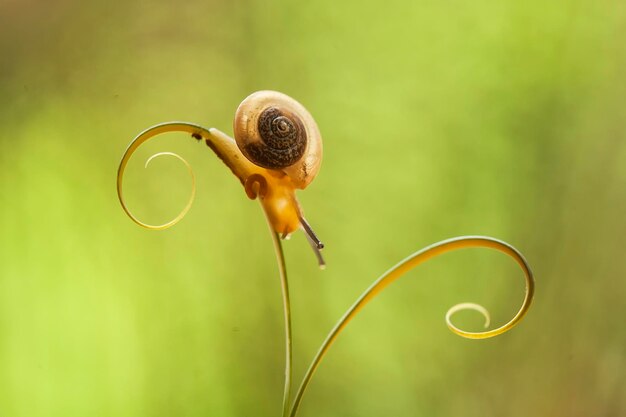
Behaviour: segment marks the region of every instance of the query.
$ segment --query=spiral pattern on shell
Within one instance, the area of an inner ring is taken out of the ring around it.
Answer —
[[[292,165],[301,159],[306,149],[307,139],[306,131],[300,119],[291,112],[283,111],[276,107],[269,107],[262,112],[258,118],[257,127],[261,141],[244,144],[241,149],[244,154],[258,165],[271,169],[280,169]]]
[[[298,102],[285,94],[268,90],[254,92],[243,100],[236,111],[233,127],[235,139],[238,147],[244,156],[253,163],[264,168],[284,173],[291,179],[295,187],[303,189],[313,180],[318,173],[322,157],[322,142],[320,133],[316,123],[308,111]]]

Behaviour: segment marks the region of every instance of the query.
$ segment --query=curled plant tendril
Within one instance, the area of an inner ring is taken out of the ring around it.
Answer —
[[[331,331],[318,351],[306,373],[295,397],[289,416],[294,417],[297,412],[303,396],[315,371],[331,346],[340,334],[361,309],[371,301],[389,285],[414,268],[424,262],[435,257],[457,249],[482,247],[497,250],[506,254],[514,259],[524,272],[526,284],[526,293],[522,304],[516,315],[507,323],[495,329],[481,332],[470,332],[460,329],[452,324],[451,316],[458,311],[470,309],[480,312],[486,319],[485,327],[489,326],[490,320],[488,311],[483,307],[474,303],[464,303],[458,304],[449,309],[446,315],[446,323],[452,332],[462,337],[470,339],[483,339],[501,335],[515,326],[525,315],[530,307],[534,293],[534,280],[532,272],[526,260],[519,251],[507,243],[493,238],[480,236],[463,236],[442,241],[427,247],[413,254],[396,265],[386,272],[367,289],[348,310]]]
[[[164,230],[174,225],[184,218],[191,207],[195,198],[196,189],[195,176],[192,167],[186,160],[176,153],[168,152],[161,152],[153,155],[146,160],[145,167],[146,169],[151,161],[160,156],[171,156],[176,158],[183,162],[187,168],[192,181],[192,187],[190,196],[185,206],[177,216],[170,221],[160,225],[150,225],[143,223],[139,223],[144,227],[154,230]]]
[[[176,224],[185,217],[193,204],[195,198],[196,188],[195,176],[191,165],[183,158],[177,154],[170,152],[161,152],[153,155],[147,159],[144,167],[147,168],[151,161],[158,157],[165,156],[175,157],[184,163],[188,171],[192,181],[192,188],[190,196],[185,206],[176,217],[165,223],[158,225],[153,225],[145,223],[140,220],[130,211],[125,202],[123,194],[123,178],[126,166],[131,157],[138,147],[150,139],[160,134],[170,132],[187,132],[193,134],[200,134],[197,132],[208,132],[205,128],[185,122],[175,122],[171,123],[166,123],[154,126],[140,133],[130,144],[124,154],[118,168],[117,181],[117,190],[120,203],[127,216],[137,224],[147,229],[154,230],[164,230]]]
[[[487,309],[482,306],[478,304],[466,302],[458,304],[450,308],[447,312],[445,317],[446,323],[450,329],[456,333],[460,330],[453,325],[451,321],[451,318],[456,312],[466,310],[474,310],[480,313],[485,319],[484,328],[488,328],[490,325],[490,315]]]
[[[485,319],[485,329],[489,328],[491,320],[488,310],[478,304],[466,302],[450,307],[445,316],[446,325],[454,333],[467,339],[483,339],[501,335],[516,326],[529,310],[534,294],[534,278],[528,263],[520,252],[508,243],[490,237],[478,236],[462,236],[438,242],[410,255],[379,277],[351,306],[326,337],[305,374],[291,403],[292,365],[292,331],[291,310],[286,266],[281,239],[287,239],[296,229],[304,232],[318,260],[320,267],[324,266],[321,250],[324,246],[305,219],[295,195],[295,190],[307,187],[319,170],[322,153],[321,135],[311,116],[302,105],[284,94],[270,91],[260,91],[248,96],[238,108],[234,121],[235,139],[214,128],[208,129],[189,122],[168,122],[151,127],[140,133],[128,146],[119,165],[117,176],[117,193],[123,209],[136,224],[151,230],[167,229],[181,220],[189,211],[195,196],[195,177],[190,164],[178,155],[170,152],[157,153],[146,160],[146,168],[155,157],[172,156],[182,161],[188,169],[192,182],[191,196],[183,209],[172,221],[159,225],[146,224],[134,216],[126,206],[122,190],[123,177],[127,163],[140,145],[160,134],[170,132],[184,132],[205,143],[228,167],[241,183],[248,198],[259,200],[269,227],[276,258],[281,286],[285,331],[285,372],[282,417],[295,417],[313,376],[330,348],[352,319],[370,302],[392,283],[420,264],[445,253],[464,248],[488,248],[502,252],[515,260],[524,273],[526,288],[522,305],[512,319],[500,327],[479,332],[469,332],[454,326],[452,316],[459,311],[472,310],[479,312]],[[269,146],[269,156],[260,154]],[[265,113],[267,120],[259,118]]]

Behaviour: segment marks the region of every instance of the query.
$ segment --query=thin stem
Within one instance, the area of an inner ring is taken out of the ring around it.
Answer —
[[[285,372],[283,404],[283,417],[287,417],[289,412],[289,403],[291,395],[292,361],[292,338],[290,301],[286,265],[282,245],[278,233],[275,232],[266,213],[266,217],[272,238],[274,249],[276,256],[281,284],[285,331]]]
[[[317,353],[305,375],[295,397],[289,416],[295,417],[305,391],[309,384],[313,375],[332,344],[358,312],[390,284],[421,263],[447,252],[462,248],[483,247],[498,250],[512,257],[518,264],[524,272],[526,283],[525,298],[518,312],[509,322],[498,328],[482,332],[467,332],[454,326],[450,319],[453,313],[463,309],[472,309],[480,311],[488,319],[488,314],[484,308],[472,303],[465,303],[452,307],[446,316],[446,322],[451,331],[465,338],[480,339],[497,336],[511,329],[522,319],[529,309],[534,293],[534,278],[527,262],[519,251],[507,243],[490,237],[472,236],[465,236],[442,241],[427,247],[413,254],[390,269],[372,284],[357,300],[348,310],[331,331]]]

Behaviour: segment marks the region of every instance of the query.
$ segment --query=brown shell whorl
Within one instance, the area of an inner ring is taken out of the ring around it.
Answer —
[[[303,189],[314,179],[320,167],[322,156],[322,143],[318,127],[309,112],[298,102],[289,96],[275,91],[263,90],[250,94],[238,107],[233,124],[235,140],[243,155],[254,164],[267,169],[279,171],[289,176],[297,188]]]
[[[287,111],[282,111],[276,107],[269,107],[260,114],[257,124],[258,131],[261,141],[244,144],[241,149],[244,154],[258,165],[271,169],[281,169],[292,165],[302,157],[305,151],[307,142],[306,130],[297,116]]]

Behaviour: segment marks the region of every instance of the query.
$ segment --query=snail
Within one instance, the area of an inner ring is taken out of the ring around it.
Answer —
[[[320,251],[324,246],[305,219],[295,194],[295,189],[304,189],[313,181],[319,170],[322,157],[322,140],[317,124],[305,107],[292,98],[280,92],[264,90],[253,93],[244,99],[236,111],[233,124],[234,139],[216,128],[207,129],[198,125],[186,122],[168,122],[151,127],[140,133],[128,146],[119,165],[117,177],[117,191],[122,208],[133,221],[148,229],[161,230],[172,226],[182,219],[191,207],[195,193],[195,180],[189,164],[178,155],[167,152],[157,154],[148,159],[146,165],[157,156],[168,155],[176,157],[186,164],[191,174],[193,186],[191,195],[186,206],[173,220],[161,225],[152,225],[142,222],[130,212],[124,200],[122,186],[126,165],[137,148],[151,138],[166,132],[186,132],[198,140],[203,140],[230,169],[242,184],[249,199],[259,199],[272,229],[284,239],[299,229],[303,230],[317,257],[320,268],[325,265]]]

